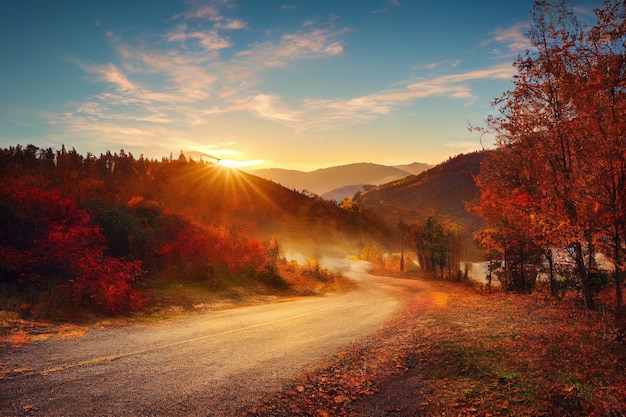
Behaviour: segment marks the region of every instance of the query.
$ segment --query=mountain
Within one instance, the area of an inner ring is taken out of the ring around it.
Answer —
[[[45,189],[49,181],[57,193],[75,199],[77,205],[89,210],[94,221],[104,231],[110,251],[116,256],[123,256],[125,250],[142,247],[143,255],[153,250],[143,247],[154,240],[155,231],[172,234],[176,230],[184,230],[183,224],[212,228],[236,237],[257,239],[263,242],[275,241],[286,250],[299,252],[305,256],[357,252],[372,241],[386,241],[394,232],[386,223],[366,209],[359,210],[343,208],[331,201],[297,192],[266,179],[238,170],[211,163],[196,162],[182,155],[176,160],[165,158],[161,161],[134,158],[132,154],[107,152],[99,157],[83,157],[74,150],[54,152],[51,148],[45,151],[31,145],[25,148],[20,146],[0,150],[0,186],[6,187],[15,183],[16,202],[12,200],[6,204],[18,204],[24,189]],[[0,226],[0,244],[6,235]],[[3,213],[3,199],[0,197],[0,218]],[[32,210],[27,203],[24,209]]]
[[[334,189],[321,195],[322,198],[326,200],[331,200],[339,202],[343,201],[346,198],[351,198],[358,192],[362,192],[367,189],[375,187],[374,185],[370,184],[359,184],[357,185],[348,185]]]
[[[260,177],[265,178],[278,183],[288,188],[292,188],[298,190],[305,190],[320,195],[331,190],[348,185],[359,184],[373,184],[377,185],[392,181],[406,176],[411,174],[409,172],[393,167],[369,163],[356,163],[347,165],[331,167],[308,172],[275,168],[251,171],[251,173]]]
[[[484,154],[479,152],[454,157],[418,175],[412,175],[396,181],[378,186],[364,192],[359,198],[360,203],[392,224],[396,224],[401,220],[407,224],[423,222],[429,215],[435,213],[440,220],[449,220],[464,227],[467,232],[466,237],[467,247],[474,248],[470,235],[482,225],[482,220],[474,214],[468,212],[465,206],[465,202],[477,200],[479,193],[473,177],[478,174]],[[473,256],[477,253],[471,252],[468,256]]]
[[[250,171],[255,175],[275,182],[292,189],[311,192],[320,195],[339,188],[359,184],[368,184],[379,185],[405,177],[414,173],[424,164],[418,163],[406,165],[406,170],[397,167],[381,165],[370,163],[356,163],[320,169],[309,172],[276,168],[265,169]],[[353,193],[342,196],[347,197],[352,197]],[[344,198],[334,198],[339,202]]]
[[[395,165],[394,167],[408,172],[414,175],[417,175],[424,171],[425,171],[433,167],[433,165],[418,162],[414,162],[410,164],[399,165]]]

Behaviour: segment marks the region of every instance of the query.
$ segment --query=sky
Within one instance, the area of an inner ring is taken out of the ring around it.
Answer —
[[[361,162],[394,165],[418,162],[436,164],[456,155],[491,146],[490,140],[467,127],[480,126],[493,110],[491,101],[513,87],[514,58],[528,46],[525,37],[532,0],[131,0],[1,0],[0,5],[0,147],[32,144],[44,148],[74,148],[83,155],[120,151],[157,159],[181,154],[208,161],[218,158],[224,163],[247,170],[274,167],[307,171],[326,167]],[[576,0],[573,6],[583,15],[602,5],[600,0]]]

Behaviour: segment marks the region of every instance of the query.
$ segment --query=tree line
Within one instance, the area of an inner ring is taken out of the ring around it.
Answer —
[[[41,148],[32,145],[0,149],[0,302],[0,307],[34,316],[63,317],[82,311],[92,311],[105,314],[126,314],[141,308],[152,301],[150,280],[187,277],[203,279],[208,286],[218,287],[233,276],[246,277],[282,289],[286,285],[277,272],[278,251],[276,242],[263,242],[224,226],[199,223],[189,216],[166,209],[156,198],[171,178],[194,168],[211,169],[214,164],[193,160],[181,154],[177,159],[149,160],[124,152],[82,156],[76,150]],[[184,193],[180,187],[170,193]]]

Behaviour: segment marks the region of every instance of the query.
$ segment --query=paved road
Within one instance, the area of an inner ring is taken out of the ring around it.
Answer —
[[[401,306],[401,300],[411,288],[412,281],[376,277],[366,274],[364,264],[352,263],[344,274],[359,282],[359,289],[348,294],[296,300],[287,302],[241,308],[181,319],[166,321],[158,325],[136,326],[105,330],[91,330],[83,338],[68,340],[54,338],[17,349],[0,349],[0,367],[13,370],[33,368],[0,380],[0,416],[233,416],[252,406],[262,397],[278,390],[298,373],[323,362],[355,340],[380,327]]]

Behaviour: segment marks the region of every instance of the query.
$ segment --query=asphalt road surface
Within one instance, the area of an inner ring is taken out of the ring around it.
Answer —
[[[412,281],[375,277],[366,273],[366,265],[358,262],[349,264],[344,274],[359,283],[359,289],[346,294],[307,298],[286,302],[239,308],[180,319],[168,320],[156,325],[136,325],[113,329],[88,331],[84,337],[68,340],[53,338],[17,349],[0,349],[0,367],[16,371],[0,380],[0,416],[229,416],[238,415],[253,406],[259,399],[276,391],[300,373],[329,359],[347,345],[382,326],[401,305],[401,301],[412,288]]]

